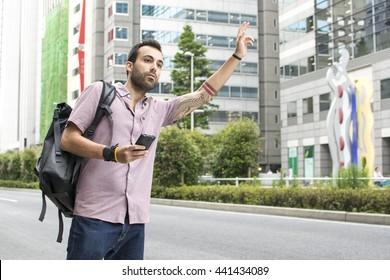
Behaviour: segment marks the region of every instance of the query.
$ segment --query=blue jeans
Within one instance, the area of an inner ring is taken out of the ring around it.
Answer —
[[[100,260],[104,259],[109,260],[142,260],[144,256],[144,224],[116,224],[102,221],[97,219],[87,218],[79,216],[75,216],[72,221],[69,237],[67,251],[67,260]]]

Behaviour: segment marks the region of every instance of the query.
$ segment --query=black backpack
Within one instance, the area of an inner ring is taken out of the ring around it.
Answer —
[[[35,173],[39,178],[39,185],[42,192],[42,208],[39,220],[43,221],[46,211],[46,204],[45,195],[55,204],[58,209],[59,225],[59,230],[57,242],[62,243],[63,227],[63,221],[62,214],[66,217],[73,217],[76,189],[82,158],[60,149],[60,142],[62,134],[72,109],[67,103],[59,103],[55,108],[51,125],[44,140],[43,149],[35,167]],[[90,139],[103,116],[107,116],[110,122],[111,138],[112,140],[113,130],[112,111],[110,107],[116,95],[115,87],[107,82],[103,81],[103,87],[101,95],[94,119],[91,125],[85,132],[83,136]]]

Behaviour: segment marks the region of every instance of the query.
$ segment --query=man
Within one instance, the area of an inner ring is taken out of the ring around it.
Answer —
[[[114,126],[112,143],[108,143],[110,137],[108,120],[103,119],[97,128],[91,140],[81,136],[92,121],[99,99],[103,83],[97,82],[87,87],[75,105],[61,140],[61,148],[84,158],[78,182],[74,213],[67,248],[67,259],[143,259],[144,249],[144,226],[149,220],[149,209],[153,167],[157,142],[153,142],[148,151],[142,146],[134,144],[141,134],[151,134],[157,138],[162,127],[174,124],[177,120],[193,111],[200,106],[210,101],[214,95],[218,92],[233,73],[240,60],[247,54],[247,45],[253,45],[253,38],[245,34],[250,23],[243,23],[239,28],[237,35],[236,49],[233,55],[196,91],[167,101],[158,100],[144,95],[157,85],[163,65],[163,57],[160,45],[156,40],[146,40],[134,46],[130,52],[126,63],[127,81],[125,85],[119,83],[115,85],[117,92],[111,107]]]
[[[375,167],[374,173],[373,174],[374,184],[380,187],[382,187],[389,184],[390,183],[386,180],[384,180],[384,177],[381,172],[379,168],[380,167]]]

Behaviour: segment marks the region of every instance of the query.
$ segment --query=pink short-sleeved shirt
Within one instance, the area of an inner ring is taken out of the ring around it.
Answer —
[[[108,120],[105,116],[98,126],[91,140],[109,146],[119,143],[119,146],[130,145],[134,144],[142,132],[153,135],[157,137],[151,146],[147,157],[127,164],[123,164],[94,159],[84,159],[78,183],[74,214],[90,218],[94,218],[113,223],[124,223],[128,211],[130,224],[141,223],[147,223],[149,219],[149,209],[154,161],[158,138],[161,128],[174,123],[174,116],[179,103],[178,99],[174,98],[168,101],[159,100],[152,97],[146,97],[137,103],[134,111],[130,110],[129,103],[131,95],[123,84],[115,84],[117,94],[111,106],[113,112],[112,116],[114,125],[112,140],[109,144],[110,132],[110,125]],[[85,89],[76,104],[69,119],[73,123],[84,133],[91,123],[94,117],[102,88],[102,82],[95,82]]]

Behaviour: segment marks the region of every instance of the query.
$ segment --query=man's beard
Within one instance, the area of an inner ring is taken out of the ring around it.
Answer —
[[[141,72],[137,71],[133,71],[131,74],[130,78],[132,86],[134,87],[134,89],[140,92],[145,93],[154,88],[155,88],[158,83],[158,81],[156,80],[152,83],[147,81],[148,78],[144,76]]]

